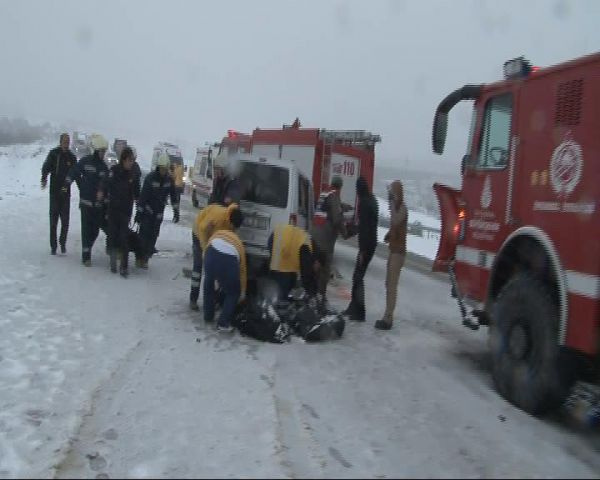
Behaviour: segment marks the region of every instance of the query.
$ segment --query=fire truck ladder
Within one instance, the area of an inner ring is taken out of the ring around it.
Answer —
[[[460,292],[457,281],[454,267],[455,263],[454,259],[449,263],[448,271],[451,283],[453,296],[457,299],[462,319],[462,324],[466,327],[472,330],[478,330],[480,326],[489,324],[486,314],[483,310],[473,310],[471,315],[468,314],[463,295]]]

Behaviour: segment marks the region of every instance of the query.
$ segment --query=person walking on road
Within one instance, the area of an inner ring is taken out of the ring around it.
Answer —
[[[108,173],[108,169],[104,160],[104,156],[108,147],[108,142],[102,135],[94,134],[91,139],[92,154],[84,157],[72,167],[65,180],[63,192],[67,193],[72,182],[75,181],[79,187],[80,197],[82,252],[82,262],[87,267],[91,267],[91,251],[100,229],[104,222],[104,191]]]
[[[216,231],[223,230],[233,230],[232,220],[233,212],[240,209],[237,204],[231,204],[228,208],[217,204],[210,204],[198,213],[192,229],[192,237],[193,267],[191,276],[190,309],[195,311],[199,310],[197,303],[199,296],[203,262],[203,254],[206,250],[208,242],[211,237]]]
[[[331,183],[331,189],[328,193],[323,193],[318,203],[311,229],[311,235],[317,247],[322,254],[323,262],[319,271],[318,292],[322,304],[326,309],[327,303],[327,287],[330,277],[335,244],[339,235],[346,236],[346,230],[340,197],[340,193],[343,186],[343,182],[340,176],[333,176]]]
[[[406,253],[406,242],[408,213],[404,202],[403,193],[403,185],[398,179],[390,184],[388,196],[390,213],[390,228],[383,240],[389,245],[389,254],[387,263],[386,280],[386,309],[382,319],[375,322],[375,328],[383,330],[388,330],[392,328],[397,295],[397,287],[401,271],[405,261]]]
[[[366,313],[364,283],[364,277],[375,252],[377,245],[378,207],[377,200],[369,190],[367,182],[362,175],[356,180],[356,189],[359,200],[358,211],[358,253],[355,267],[353,277],[351,300],[348,308],[344,311],[344,315],[348,316],[350,320],[361,322],[365,321]]]
[[[120,259],[119,274],[126,279],[128,275],[129,241],[129,223],[132,215],[136,186],[135,172],[133,168],[134,161],[133,150],[129,147],[125,147],[121,152],[119,163],[111,168],[107,184],[108,206],[108,246],[110,254],[110,268],[113,273],[117,273],[117,259]]]
[[[247,269],[245,249],[241,240],[234,231],[226,230],[219,230],[209,239],[204,260],[205,275],[203,288],[204,294],[204,301],[203,305],[205,321],[209,323],[214,322],[215,308],[215,281],[219,284],[224,300],[217,327],[218,331],[229,332],[233,330],[232,324],[237,304],[245,298],[247,283]],[[232,226],[236,231],[242,223],[243,217],[240,209],[233,209],[231,217]]]
[[[63,190],[66,178],[70,170],[77,162],[76,158],[69,148],[70,144],[70,137],[66,132],[60,135],[59,146],[50,151],[42,167],[41,176],[41,185],[42,189],[46,188],[48,175],[50,175],[49,202],[50,232],[50,246],[52,255],[56,255],[57,249],[57,244],[59,242],[62,254],[66,254],[66,245],[69,226],[70,212],[70,188]],[[57,230],[59,218],[61,223],[60,237],[57,243]]]
[[[153,255],[156,242],[158,238],[168,197],[170,197],[174,215],[173,222],[178,224],[179,218],[179,207],[177,191],[169,172],[170,159],[166,153],[162,153],[158,159],[156,169],[146,176],[138,202],[135,218],[135,223],[139,223],[139,236],[143,246],[142,256],[136,260],[137,267],[147,269],[149,258]]]

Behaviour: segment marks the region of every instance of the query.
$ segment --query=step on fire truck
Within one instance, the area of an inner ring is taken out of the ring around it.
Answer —
[[[494,383],[499,393],[512,403],[532,414],[541,414],[562,405],[576,379],[597,383],[599,342],[600,272],[600,83],[600,54],[595,54],[540,70],[521,57],[504,63],[504,80],[493,84],[464,86],[447,96],[437,107],[432,134],[433,152],[443,154],[449,111],[461,100],[474,100],[472,123],[467,152],[462,161],[462,189],[458,190],[439,184],[434,185],[442,215],[442,236],[433,269],[437,271],[447,271],[466,326],[474,329],[488,324]]]

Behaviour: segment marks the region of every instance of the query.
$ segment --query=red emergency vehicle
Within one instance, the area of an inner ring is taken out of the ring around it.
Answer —
[[[600,301],[600,215],[598,202],[600,191],[600,54],[594,54],[548,68],[533,67],[522,57],[504,63],[504,80],[493,84],[463,86],[449,95],[439,104],[435,116],[432,139],[434,153],[443,154],[447,128],[448,112],[461,100],[474,100],[472,123],[467,152],[462,161],[462,188],[458,190],[439,184],[434,185],[442,213],[442,235],[433,270],[449,272],[453,295],[457,297],[464,324],[474,329],[489,324],[493,375],[499,393],[525,411],[538,415],[562,404],[577,377],[596,381],[598,368]]]
[[[381,141],[381,137],[362,130],[329,130],[314,128],[302,128],[298,120],[291,125],[285,125],[279,129],[266,129],[256,128],[251,135],[243,134],[230,130],[223,140],[221,152],[225,147],[228,154],[239,153],[248,153],[254,156],[283,160],[293,162],[302,173],[312,180],[315,204],[322,192],[328,191],[333,176],[341,176],[344,183],[341,193],[341,200],[347,207],[350,219],[355,215],[357,201],[356,190],[356,181],[360,175],[364,176],[371,188],[373,187],[375,155],[375,145]]]

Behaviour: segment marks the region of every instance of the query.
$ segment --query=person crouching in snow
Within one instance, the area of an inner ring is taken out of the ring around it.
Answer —
[[[304,230],[296,226],[288,224],[279,224],[275,228],[268,241],[268,247],[270,254],[270,273],[278,286],[280,300],[285,300],[295,285],[299,273],[303,287],[308,297],[316,297],[318,289],[318,276],[322,261],[322,257],[317,247],[311,239],[310,235]]]
[[[120,256],[120,276],[128,277],[129,237],[129,223],[132,215],[134,198],[136,194],[136,184],[135,173],[133,169],[134,155],[131,147],[124,147],[121,153],[119,163],[111,168],[107,184],[108,200],[108,244],[110,256],[110,268],[113,273],[117,273],[117,257]]]
[[[197,216],[192,228],[192,237],[193,267],[191,276],[190,309],[195,311],[199,310],[197,303],[199,295],[202,274],[203,254],[206,250],[208,242],[211,237],[216,231],[223,230],[233,230],[232,220],[233,212],[239,210],[238,204],[232,204],[227,207],[217,204],[211,204],[200,211]]]
[[[215,283],[217,281],[224,297],[224,302],[218,322],[217,330],[230,333],[233,329],[232,324],[237,304],[245,298],[247,283],[247,269],[245,249],[241,240],[234,231],[226,230],[219,230],[211,236],[208,242],[204,258],[204,302],[203,307],[205,321],[209,323],[214,322],[215,308]],[[230,222],[235,231],[242,225],[243,216],[239,209],[234,209],[231,213]]]
[[[375,328],[383,330],[387,330],[391,329],[393,322],[393,316],[396,303],[397,291],[397,287],[401,270],[404,264],[406,253],[406,241],[408,213],[404,202],[403,193],[403,185],[398,179],[390,184],[388,196],[389,197],[390,221],[390,229],[383,239],[389,246],[389,254],[387,263],[386,280],[386,309],[383,318],[375,323]]]
[[[165,206],[169,196],[174,213],[173,222],[177,223],[179,219],[179,207],[177,190],[169,172],[170,159],[165,152],[158,157],[156,169],[146,176],[138,202],[135,220],[140,226],[139,235],[143,245],[143,255],[136,260],[136,265],[141,268],[147,269],[147,262],[154,252],[154,248],[159,235]]]

